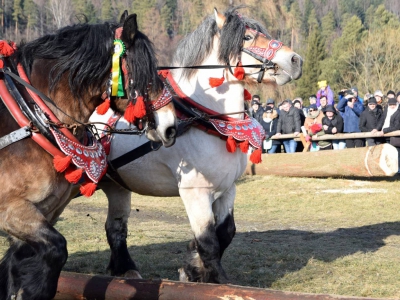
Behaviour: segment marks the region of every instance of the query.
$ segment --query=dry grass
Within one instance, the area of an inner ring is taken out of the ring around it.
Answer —
[[[237,233],[233,242],[224,255],[223,264],[234,284],[262,287],[291,291],[375,297],[399,298],[400,268],[400,222],[398,198],[399,183],[395,181],[373,180],[290,178],[267,176],[242,177],[238,184],[235,212]],[[184,259],[186,246],[192,236],[184,208],[179,198],[158,198],[133,195],[128,244],[144,278],[159,278],[178,279],[177,271]],[[109,252],[104,230],[107,200],[100,191],[93,198],[76,198],[66,209],[56,227],[68,240],[69,258],[64,270],[69,271],[104,274],[108,262]],[[0,254],[5,251],[7,244],[4,237],[0,237]]]

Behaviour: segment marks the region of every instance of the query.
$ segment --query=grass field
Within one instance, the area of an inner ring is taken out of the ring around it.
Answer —
[[[267,176],[245,176],[238,181],[235,215],[237,232],[233,242],[224,255],[223,264],[233,284],[300,292],[322,293],[383,298],[400,298],[400,222],[399,183],[394,180],[385,180],[290,178]],[[177,270],[182,266],[188,241],[193,238],[184,208],[179,198],[154,198],[133,194],[128,243],[131,254],[135,259],[144,278],[179,280]],[[68,240],[69,259],[63,270],[76,272],[104,274],[108,262],[109,252],[104,230],[107,201],[101,191],[91,198],[77,198],[67,207],[56,227]],[[4,235],[0,235],[0,255],[5,252],[7,245]]]

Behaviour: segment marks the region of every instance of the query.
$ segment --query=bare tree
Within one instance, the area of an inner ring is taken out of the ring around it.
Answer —
[[[73,8],[72,1],[70,0],[62,0],[64,1],[56,0],[50,0],[48,8],[53,16],[55,25],[57,29],[70,25],[71,21],[71,17],[73,13]]]

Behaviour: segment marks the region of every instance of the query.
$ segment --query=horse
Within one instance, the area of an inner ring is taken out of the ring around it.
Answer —
[[[62,28],[55,33],[47,35],[17,47],[13,42],[0,41],[0,93],[2,101],[0,105],[0,161],[1,169],[0,180],[2,188],[0,192],[0,229],[9,236],[10,246],[0,263],[0,299],[26,299],[33,300],[54,299],[60,272],[68,257],[66,240],[53,226],[68,202],[73,184],[84,178],[82,192],[89,196],[105,171],[105,150],[93,137],[95,133],[87,122],[96,108],[111,106],[115,110],[126,114],[132,133],[142,134],[169,147],[174,144],[177,120],[172,102],[164,100],[161,106],[157,98],[163,94],[163,84],[157,73],[157,62],[152,44],[146,36],[138,30],[136,14],[128,15],[126,10],[121,16],[120,23],[78,24]],[[158,111],[151,112],[150,106],[158,107]]]
[[[216,10],[200,24],[198,28],[183,39],[178,46],[173,58],[173,68],[165,75],[166,85],[174,92],[174,102],[181,125],[185,125],[172,148],[165,148],[137,155],[137,159],[120,164],[115,168],[119,178],[99,183],[108,199],[108,213],[105,225],[107,238],[111,251],[111,257],[107,268],[111,275],[142,278],[127,249],[127,224],[131,208],[131,191],[139,194],[164,197],[181,196],[195,238],[188,245],[188,258],[183,268],[179,268],[179,279],[183,281],[225,283],[230,281],[221,264],[221,258],[235,235],[234,204],[236,189],[235,182],[244,172],[248,158],[247,151],[249,144],[239,137],[245,131],[249,142],[259,148],[263,137],[261,131],[255,132],[260,125],[253,120],[245,121],[244,98],[250,99],[244,84],[263,84],[282,85],[301,76],[302,68],[302,58],[288,47],[270,37],[266,29],[258,22],[240,14],[237,7],[228,9],[223,15]],[[122,161],[133,149],[140,148],[148,143],[145,137],[127,137],[113,136],[108,162]],[[227,131],[230,126],[238,131],[233,142]],[[122,129],[126,126],[124,122],[118,122],[115,127]],[[94,114],[91,120],[102,120],[101,116]],[[239,142],[245,150],[235,150]]]

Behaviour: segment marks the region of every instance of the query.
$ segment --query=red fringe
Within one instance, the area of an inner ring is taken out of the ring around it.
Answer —
[[[146,114],[146,106],[144,102],[144,98],[142,96],[138,96],[136,100],[136,103],[134,107],[134,116],[139,119],[143,118]]]
[[[91,182],[87,182],[82,185],[81,184],[80,190],[81,194],[87,197],[89,197],[93,195],[96,190],[97,186],[95,183]]]
[[[98,114],[103,115],[107,112],[110,107],[110,99],[108,98],[106,98],[104,102],[98,106],[97,106],[96,110]]]
[[[69,156],[62,157],[58,155],[56,155],[53,159],[54,168],[55,168],[57,172],[64,172],[68,167],[72,161],[72,158]]]
[[[5,57],[7,57],[11,56],[14,52],[14,51],[13,47],[9,45],[6,41],[2,40],[0,40],[0,54]]]
[[[251,155],[250,157],[250,161],[254,164],[257,164],[262,162],[262,152],[261,148],[257,148],[259,149],[254,150]]]
[[[124,118],[130,123],[133,123],[135,121],[134,106],[131,101],[129,103],[124,114]]]
[[[66,178],[68,182],[75,184],[78,182],[79,182],[80,178],[82,177],[83,171],[81,168],[78,168],[76,169],[71,166],[66,170],[65,174],[65,178]]]
[[[250,101],[252,98],[252,96],[250,92],[246,89],[244,89],[244,100],[246,101]]]
[[[209,83],[212,88],[220,86],[224,81],[226,79],[223,77],[219,78],[215,78],[211,77],[209,79]]]
[[[0,68],[3,68],[4,67],[4,63],[3,60],[0,60]]]
[[[243,153],[247,153],[249,148],[249,141],[247,140],[244,141],[239,144],[240,149]]]
[[[245,76],[245,71],[243,67],[242,68],[242,64],[243,63],[239,62],[233,74],[238,80],[243,80]]]
[[[231,136],[229,136],[226,142],[226,147],[227,151],[232,153],[235,152],[237,147],[235,139]]]

